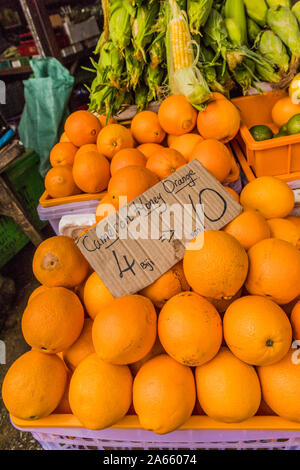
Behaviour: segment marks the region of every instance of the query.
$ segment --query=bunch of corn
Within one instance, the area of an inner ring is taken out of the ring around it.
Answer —
[[[188,0],[187,5],[187,14],[188,14],[190,30],[193,35],[200,33],[200,29],[204,26],[207,20],[214,2],[211,0]]]
[[[195,58],[189,29],[187,21],[177,4],[175,0],[169,0],[169,7],[166,14],[168,15],[168,26],[166,38],[166,45],[168,64],[168,70],[169,84],[171,92],[175,94],[183,94],[197,109],[201,109],[210,96],[210,91],[208,85],[196,64],[198,61],[198,57]]]

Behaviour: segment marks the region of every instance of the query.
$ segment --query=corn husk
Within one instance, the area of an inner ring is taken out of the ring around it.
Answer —
[[[109,31],[110,37],[116,49],[122,53],[126,47],[130,46],[131,38],[131,18],[135,13],[135,9],[131,5],[128,0],[117,0],[111,4],[110,10]]]
[[[137,106],[137,110],[138,112],[143,110],[146,109],[148,102],[148,90],[146,86],[144,85],[140,85],[135,91],[135,103]]]
[[[150,7],[146,5],[142,6],[137,9],[137,13],[132,25],[132,41],[135,52],[135,57],[139,60],[144,60],[146,63],[146,57],[145,48],[152,40],[153,36],[154,26],[156,22],[159,10],[159,3],[155,1]]]
[[[278,35],[281,40],[288,48],[294,57],[296,58],[300,57],[300,33],[299,26],[297,20],[295,16],[290,9],[282,6],[276,6],[268,10],[267,17],[267,21],[270,28]]]
[[[213,91],[217,91],[221,93],[226,94],[226,89],[218,82],[217,77],[217,71],[216,66],[211,65],[214,57],[214,53],[210,50],[204,47],[201,47],[200,56],[199,67],[209,87]]]
[[[293,13],[296,17],[298,21],[298,22],[300,26],[300,1],[297,2],[293,5],[292,10]]]
[[[280,82],[281,78],[281,76],[277,73],[275,69],[269,62],[265,61],[265,63],[263,64],[256,64],[256,71],[260,80],[265,81],[271,83],[276,83]]]
[[[265,30],[261,35],[258,41],[257,46],[260,53],[266,58],[274,65],[278,68],[281,73],[286,73],[289,69],[290,62],[290,58],[288,54],[285,46],[281,40],[274,32],[270,30]]]
[[[267,16],[268,7],[265,1],[266,0],[244,0],[245,8],[246,8],[247,16],[256,22],[259,26],[264,27],[266,24],[266,14]]]
[[[136,59],[133,52],[134,52],[132,47],[128,47],[125,51],[125,58],[127,77],[127,82],[130,88],[132,88],[134,91],[137,86],[138,85],[143,73],[144,63],[144,62]]]
[[[154,68],[147,66],[145,75],[144,76],[145,83],[147,86],[149,91],[148,92],[148,102],[153,101],[159,100],[162,96],[163,90],[164,72],[162,68],[158,66],[158,67]]]
[[[247,18],[247,24],[248,36],[249,40],[253,43],[255,43],[256,40],[261,31],[261,30],[260,26],[256,23],[251,18]]]
[[[166,58],[165,37],[166,36],[162,33],[156,37],[152,43],[149,49],[150,62],[150,66],[153,68],[157,68],[156,67],[164,62]]]
[[[200,34],[200,30],[205,24],[207,20],[213,5],[213,0],[187,0],[187,12],[189,21],[189,25],[191,34]]]
[[[97,68],[102,75],[104,82],[116,87],[119,88],[122,74],[124,66],[124,60],[120,56],[117,50],[112,42],[108,41],[103,45],[99,59],[98,63]]]
[[[249,59],[245,59],[245,61],[240,65],[239,65],[234,69],[233,74],[235,81],[239,84],[242,89],[244,95],[252,86],[253,82],[256,78],[255,73],[255,64],[251,61]]]
[[[284,6],[288,8],[292,7],[291,6],[291,4],[290,0],[265,0],[269,8],[280,5],[280,6]]]

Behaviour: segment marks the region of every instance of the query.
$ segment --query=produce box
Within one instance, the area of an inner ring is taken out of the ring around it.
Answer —
[[[55,206],[68,204],[86,201],[97,200],[95,199],[99,200],[104,197],[106,193],[105,192],[92,194],[84,193],[72,196],[65,197],[59,198],[51,198],[47,191],[44,191],[39,200],[40,205],[43,207],[53,207]]]
[[[231,101],[239,108],[241,115],[240,141],[248,163],[253,169],[256,177],[265,176],[276,176],[286,181],[288,181],[300,179],[300,134],[298,134],[256,142],[249,131],[250,128],[256,125],[265,125],[271,128],[275,134],[279,130],[272,120],[271,113],[274,104],[280,99],[288,94],[281,91],[277,91],[264,94],[235,98]]]
[[[36,211],[36,207],[40,196],[43,190],[43,182],[38,171],[38,163],[39,159],[36,153],[32,150],[27,150],[21,158],[11,164],[4,174],[27,211],[34,225],[38,229],[43,228],[47,223],[40,220]],[[6,216],[0,215],[0,267],[4,266],[10,259],[28,243],[29,239],[12,218]]]
[[[300,449],[300,423],[296,423],[285,420],[277,416],[256,416],[241,423],[230,424],[217,422],[206,416],[193,416],[179,429],[166,435],[158,435],[152,432],[141,429],[136,415],[129,415],[117,424],[107,429],[96,431],[83,428],[77,419],[72,415],[52,415],[46,418],[35,421],[25,421],[11,417],[12,423],[18,430],[31,432],[33,436],[45,450],[83,449],[87,450],[126,449],[195,449]]]

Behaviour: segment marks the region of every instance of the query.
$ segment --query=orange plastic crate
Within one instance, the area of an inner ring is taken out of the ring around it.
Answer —
[[[59,205],[67,204],[71,203],[101,199],[107,194],[107,192],[95,193],[96,194],[82,193],[75,195],[66,197],[56,198],[51,198],[47,191],[44,191],[44,192],[39,200],[40,205],[43,207],[51,207]]]
[[[248,129],[256,125],[266,125],[270,127],[275,134],[279,131],[278,127],[272,120],[271,112],[274,105],[278,100],[287,95],[284,91],[276,91],[257,95],[236,98],[232,100],[241,112],[241,124],[239,140],[246,157],[248,163],[253,169],[256,177],[265,176],[276,176],[286,181],[290,181],[300,179],[300,134],[293,135],[259,142],[255,141]]]

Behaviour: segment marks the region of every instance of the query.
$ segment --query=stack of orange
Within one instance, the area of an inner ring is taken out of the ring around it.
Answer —
[[[239,198],[244,211],[221,231],[208,231],[197,236],[187,247],[183,260],[150,285],[133,295],[114,298],[98,275],[92,271],[72,239],[61,236],[48,239],[37,248],[33,261],[33,272],[41,285],[31,296],[22,318],[22,332],[32,350],[19,358],[10,368],[3,383],[2,394],[5,405],[13,416],[23,419],[36,419],[65,410],[73,413],[84,426],[93,429],[101,429],[115,424],[134,408],[142,427],[160,434],[171,432],[185,423],[193,413],[196,401],[203,413],[216,420],[228,423],[241,422],[261,412],[260,403],[285,419],[300,422],[300,365],[292,348],[292,340],[300,340],[300,279],[299,218],[289,216],[294,204],[294,194],[287,184],[274,177],[261,177],[245,186]],[[222,143],[233,136],[232,123],[218,123],[208,114],[206,122],[214,122],[218,141],[212,140],[207,128],[203,141],[200,135],[192,133],[198,117],[198,127],[203,128],[202,118],[183,99],[175,96],[166,99],[158,114],[139,115],[132,122],[132,134],[140,146],[135,150],[131,134],[113,123],[104,128],[98,134],[97,147],[114,168],[108,187],[107,203],[118,209],[120,195],[131,200],[181,164],[195,155],[193,149],[189,157],[185,150],[195,145],[197,156],[209,163],[211,171],[225,174],[227,149],[222,153]],[[230,112],[227,101],[217,98],[212,103],[213,114],[224,106]],[[170,139],[172,148],[163,148],[162,143],[166,133],[177,137]],[[98,215],[99,220],[108,215],[108,211]],[[211,144],[215,152],[208,152]],[[285,311],[292,310],[290,318]],[[154,156],[159,153],[161,162]]]

